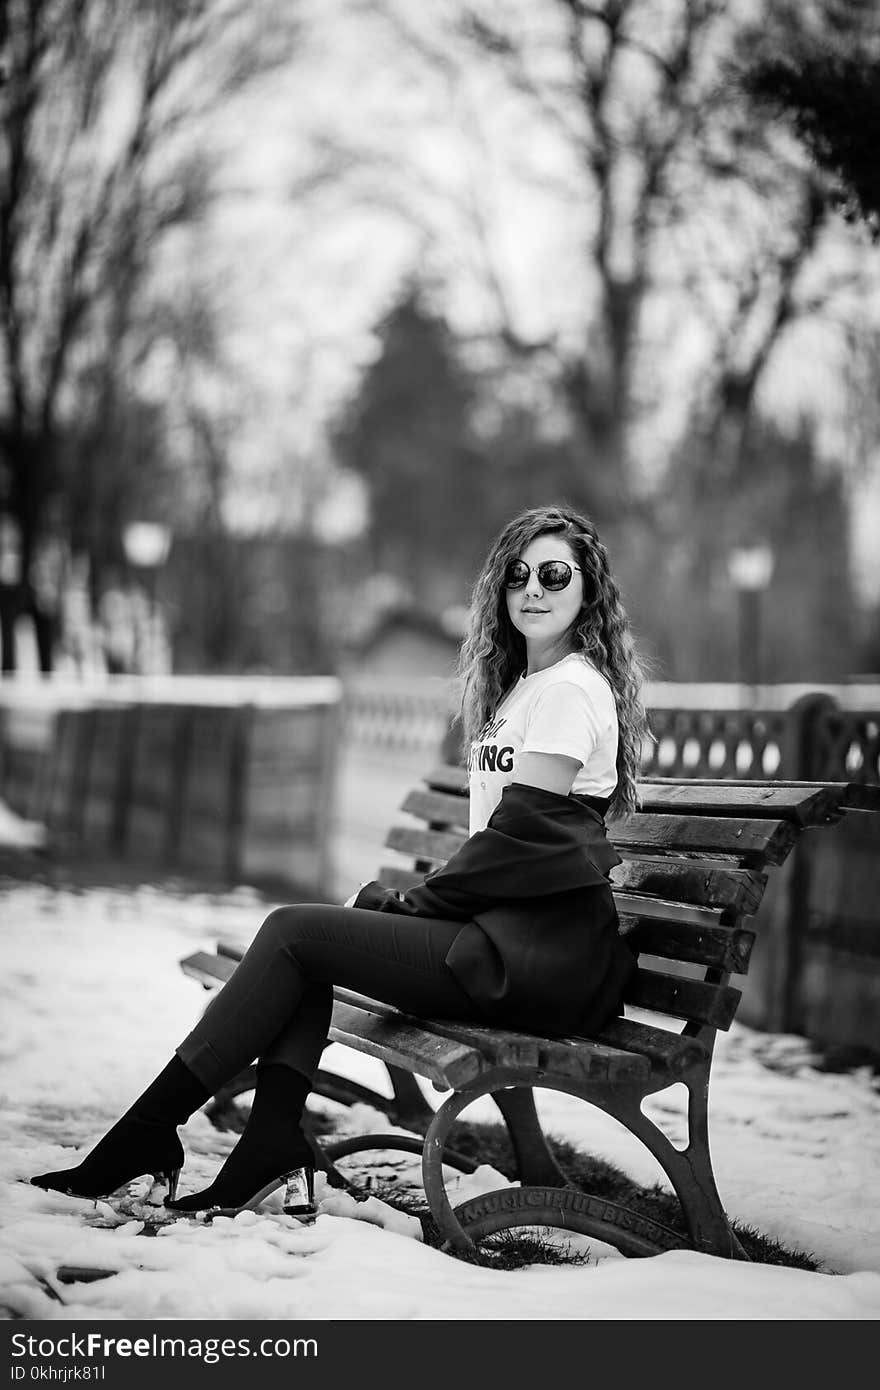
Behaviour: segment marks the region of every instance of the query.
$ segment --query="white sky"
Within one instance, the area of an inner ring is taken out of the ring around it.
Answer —
[[[218,934],[246,942],[269,909],[245,888],[220,898],[156,890],[75,892],[0,880],[3,961],[0,994],[4,1023],[0,1084],[5,1119],[0,1147],[0,1302],[13,1318],[65,1321],[80,1319],[223,1319],[806,1320],[877,1319],[880,1307],[880,1097],[867,1068],[837,1076],[812,1069],[803,1039],[758,1034],[738,1025],[720,1038],[711,1096],[711,1137],[719,1188],[730,1215],[819,1259],[822,1273],[734,1262],[685,1251],[626,1261],[610,1247],[573,1236],[570,1247],[590,1253],[589,1265],[502,1272],[473,1267],[422,1244],[418,1224],[374,1198],[363,1204],[319,1187],[320,1211],[314,1227],[302,1228],[272,1208],[211,1224],[177,1219],[145,1200],[149,1179],[133,1184],[127,1203],[91,1202],[44,1192],[24,1182],[30,1174],[70,1163],[89,1148],[162,1065],[199,1014],[206,997],[179,969],[178,960],[195,949],[212,947]],[[644,1184],[662,1178],[652,1158],[601,1112],[565,1096],[541,1090],[537,1101],[547,1130],[615,1162]],[[198,1113],[181,1132],[188,1156],[180,1191],[193,1191],[209,1182],[232,1142]],[[380,1064],[334,1044],[323,1063],[383,1089]],[[311,1104],[335,1115],[342,1130],[389,1129],[387,1120],[363,1106],[351,1111],[318,1099]],[[674,1134],[682,1132],[681,1100],[673,1089],[646,1105]],[[55,1272],[65,1263],[118,1271],[100,1282],[60,1285]],[[506,1185],[502,1175],[484,1168],[461,1182],[455,1197]],[[476,1119],[497,1119],[492,1103],[482,1100],[466,1113]],[[155,1240],[141,1236],[143,1215],[163,1223]],[[7,815],[0,834],[15,835],[18,823]],[[398,1181],[416,1171],[405,1158]]]

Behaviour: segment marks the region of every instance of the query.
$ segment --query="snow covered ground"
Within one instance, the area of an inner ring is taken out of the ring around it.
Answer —
[[[68,889],[0,878],[2,1046],[0,1050],[0,1098],[4,1112],[0,1150],[0,1300],[4,1317],[46,1320],[239,1319],[535,1319],[876,1319],[880,1311],[880,1094],[869,1068],[834,1075],[815,1070],[803,1039],[759,1034],[738,1025],[721,1038],[713,1079],[711,1122],[714,1160],[723,1201],[732,1216],[819,1259],[823,1273],[734,1262],[684,1251],[627,1261],[610,1247],[572,1236],[571,1247],[591,1253],[586,1265],[499,1271],[469,1265],[423,1244],[418,1223],[375,1199],[358,1205],[339,1191],[324,1190],[317,1222],[305,1229],[271,1208],[212,1223],[174,1219],[148,1202],[148,1180],[137,1185],[125,1216],[106,1205],[43,1192],[24,1182],[30,1174],[76,1161],[164,1063],[207,999],[179,970],[180,957],[223,936],[246,943],[269,908],[249,889],[217,896],[156,887]],[[616,1123],[572,1098],[542,1090],[537,1099],[548,1130],[618,1164],[642,1182],[661,1179],[655,1162]],[[181,1191],[207,1183],[235,1137],[218,1133],[200,1113],[182,1131],[188,1155]],[[370,1060],[333,1045],[324,1063],[381,1088],[382,1069]],[[389,1128],[373,1111],[316,1101],[352,1130]],[[652,1113],[680,1133],[682,1096],[675,1089],[653,1102]],[[56,1271],[67,1264],[117,1271],[99,1282],[60,1283]],[[505,1185],[500,1174],[484,1169],[460,1181],[460,1195]],[[466,1116],[498,1120],[492,1103],[482,1100]]]

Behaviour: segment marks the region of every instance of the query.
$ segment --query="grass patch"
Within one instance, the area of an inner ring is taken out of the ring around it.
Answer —
[[[621,1204],[686,1236],[686,1227],[677,1198],[657,1185],[644,1188],[611,1163],[584,1152],[566,1140],[548,1137],[548,1147],[573,1186],[597,1196]],[[448,1252],[458,1258],[483,1266],[511,1270],[535,1264],[580,1265],[591,1263],[590,1258],[528,1228],[514,1229],[478,1241],[475,1252]],[[516,1160],[506,1127],[500,1124],[459,1122],[450,1134],[450,1146],[476,1163],[492,1166],[510,1180],[516,1180]],[[818,1259],[803,1250],[790,1248],[743,1223],[731,1221],[732,1228],[750,1259],[756,1263],[785,1266],[816,1272],[822,1268]],[[391,1206],[420,1218],[426,1244],[441,1249],[444,1239],[431,1217],[422,1194],[401,1192],[393,1183],[374,1183],[369,1191]]]

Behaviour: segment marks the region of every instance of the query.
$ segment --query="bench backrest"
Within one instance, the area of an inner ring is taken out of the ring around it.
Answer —
[[[876,809],[880,789],[852,784],[659,780],[641,783],[641,810],[608,823],[609,836],[624,861],[610,875],[623,931],[632,937],[640,952],[640,965],[628,998],[627,1018],[613,1022],[599,1037],[609,1045],[637,1050],[675,1069],[682,1063],[689,1039],[711,1049],[715,1031],[731,1026],[742,992],[729,983],[731,975],[747,974],[756,932],[742,923],[757,912],[767,881],[767,870],[784,862],[807,827],[834,824],[848,809]],[[378,878],[384,885],[406,890],[434,868],[444,863],[466,839],[468,819],[467,772],[460,766],[443,765],[432,770],[401,804],[402,820],[390,828],[384,843],[398,859],[381,867]]]

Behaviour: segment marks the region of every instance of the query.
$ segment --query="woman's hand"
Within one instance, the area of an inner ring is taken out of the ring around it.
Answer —
[[[374,880],[365,880],[343,905],[347,908],[354,907],[358,899],[363,895],[364,901],[362,910],[371,911],[384,911],[395,910],[388,905],[393,901],[402,902],[402,893],[398,890],[384,887]]]

